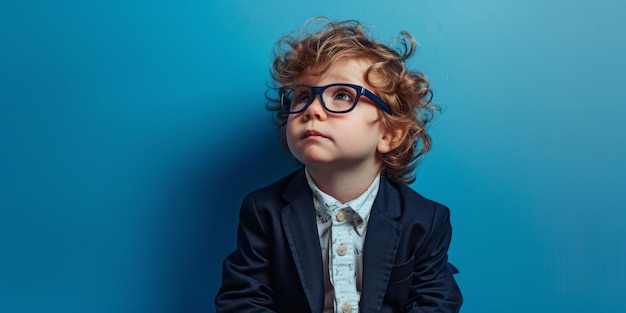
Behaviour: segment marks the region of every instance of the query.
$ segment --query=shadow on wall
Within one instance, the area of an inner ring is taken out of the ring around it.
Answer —
[[[267,185],[299,167],[297,163],[290,155],[282,151],[274,126],[265,119],[260,119],[257,126],[253,123],[240,128],[225,140],[224,146],[208,145],[180,167],[172,180],[166,183],[173,186],[174,191],[168,190],[169,195],[167,211],[162,229],[165,230],[163,246],[157,249],[161,258],[165,258],[164,266],[165,280],[162,292],[168,299],[165,304],[170,308],[163,310],[169,312],[203,312],[214,312],[214,298],[221,282],[221,268],[223,259],[235,248],[239,208],[245,195],[255,189]]]

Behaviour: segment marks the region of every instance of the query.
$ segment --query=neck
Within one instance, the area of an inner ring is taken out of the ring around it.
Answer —
[[[353,200],[360,196],[371,184],[378,173],[380,167],[370,166],[366,168],[356,169],[337,169],[321,168],[313,166],[307,166],[307,171],[319,189],[343,203]]]

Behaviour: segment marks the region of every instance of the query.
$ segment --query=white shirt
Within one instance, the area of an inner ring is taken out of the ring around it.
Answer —
[[[335,312],[358,313],[358,305],[362,288],[362,250],[371,209],[378,192],[381,175],[377,175],[365,192],[355,199],[346,203],[342,203],[319,189],[306,171],[306,177],[313,194],[313,200],[317,218],[317,225],[323,260],[325,289],[324,312]]]

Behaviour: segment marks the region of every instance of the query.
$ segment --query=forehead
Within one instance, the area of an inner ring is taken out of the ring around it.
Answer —
[[[297,84],[311,85],[315,86],[324,85],[335,83],[350,83],[360,85],[367,85],[366,73],[373,63],[371,60],[361,57],[342,57],[330,63],[323,72],[319,73],[319,70],[313,69],[305,73],[297,79]]]

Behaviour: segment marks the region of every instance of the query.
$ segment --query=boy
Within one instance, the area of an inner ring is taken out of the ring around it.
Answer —
[[[458,312],[462,302],[461,293],[453,277],[454,269],[447,263],[447,252],[451,237],[449,211],[446,207],[422,197],[405,184],[414,181],[413,172],[418,158],[430,149],[431,141],[425,129],[436,108],[429,105],[431,93],[427,80],[421,73],[408,71],[404,63],[414,53],[416,43],[409,33],[402,32],[404,51],[398,52],[368,37],[362,24],[355,21],[333,22],[324,19],[325,26],[314,33],[283,37],[279,43],[271,77],[279,87],[278,98],[272,99],[268,109],[275,112],[283,144],[304,167],[271,185],[253,192],[244,199],[240,214],[237,249],[224,260],[222,285],[215,300],[217,312]]]

